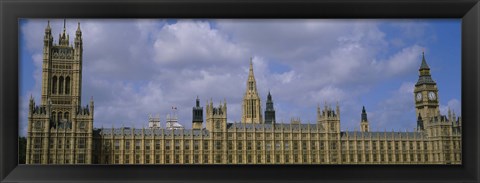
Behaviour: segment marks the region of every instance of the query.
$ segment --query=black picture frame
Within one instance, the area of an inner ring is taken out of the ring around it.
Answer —
[[[260,181],[265,182],[320,182],[464,182],[480,182],[479,112],[480,94],[479,88],[480,56],[480,0],[323,0],[237,0],[188,0],[136,1],[132,0],[116,1],[71,0],[67,1],[47,0],[34,1],[28,0],[0,0],[1,22],[0,57],[0,181],[5,182],[170,182],[223,182],[227,181],[240,182]],[[18,112],[19,108],[18,83],[18,18],[458,18],[462,19],[462,96],[461,100],[463,124],[462,165],[343,165],[171,165],[76,165],[72,166],[62,165],[18,165]]]

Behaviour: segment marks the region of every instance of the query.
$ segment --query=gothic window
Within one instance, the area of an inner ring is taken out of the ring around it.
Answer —
[[[139,140],[135,140],[135,148],[136,150],[140,150],[141,141]]]
[[[158,155],[155,155],[155,163],[158,164],[160,163],[160,155],[156,154]]]
[[[194,150],[198,150],[199,148],[199,140],[194,140]]]
[[[40,162],[41,158],[40,154],[34,154],[33,159],[33,163],[38,164],[41,162],[41,160]]]
[[[180,140],[175,140],[175,150],[180,150]]]
[[[63,94],[64,79],[63,76],[60,76],[59,79],[59,92],[57,93],[62,94]]]
[[[52,122],[55,124],[57,121],[57,117],[56,119],[57,115],[56,117],[56,112],[52,112]]]
[[[261,146],[262,146],[261,142],[257,142],[256,145],[256,150],[261,150]]]
[[[64,116],[65,117],[63,118],[68,120],[69,118],[69,113],[67,112],[65,112]]]
[[[65,94],[69,94],[70,92],[70,78],[68,75],[65,80]]]
[[[165,148],[166,150],[170,150],[170,140],[167,140],[165,143]]]
[[[52,139],[49,139],[49,148],[52,149],[53,149],[55,144],[54,143],[54,139],[50,138]]]
[[[114,142],[114,146],[115,150],[119,150],[120,146],[120,140],[115,140]]]
[[[79,123],[79,128],[81,129],[85,129],[85,125],[86,127],[85,122],[84,123],[83,121]]]
[[[83,138],[79,138],[78,141],[78,148],[85,148],[85,139]]]
[[[208,155],[204,155],[203,160],[204,163],[208,163]]]
[[[150,155],[145,155],[145,163],[150,164]]]
[[[135,157],[135,164],[140,164],[140,155],[137,154]]]
[[[68,138],[65,143],[65,148],[68,149],[70,148],[70,141]]]
[[[146,140],[144,141],[145,145],[145,150],[150,150],[150,144],[151,146],[150,141],[151,140]]]
[[[155,149],[158,150],[159,150],[161,145],[161,141],[160,140],[156,140],[155,143]]]
[[[62,143],[63,145],[62,140],[63,139],[58,139],[57,146],[58,149],[61,149],[62,147]]]
[[[253,82],[249,82],[249,90],[253,90]]]
[[[55,76],[53,76],[52,81],[52,94],[55,94],[57,89],[57,77]]]
[[[78,154],[78,163],[85,163],[85,154]]]
[[[129,155],[125,155],[125,161],[123,161],[127,164],[131,163],[130,162],[130,156]]]
[[[41,142],[41,138],[34,138],[34,148],[36,149],[40,149],[42,146]]]
[[[170,158],[171,160],[170,155],[166,155],[165,158],[165,163],[170,163]]]
[[[203,145],[203,149],[206,150],[208,150],[209,149],[208,144],[209,146],[208,141],[205,141]]]
[[[128,150],[130,149],[130,141],[126,140],[128,141],[125,141],[125,149]]]
[[[275,144],[275,150],[280,150],[281,148],[281,142],[280,141],[276,141]]]
[[[214,128],[218,129],[222,128],[220,126],[220,121],[216,121],[216,127]]]
[[[270,151],[271,149],[271,142],[267,141],[266,146],[266,150]]]
[[[62,113],[60,112],[59,111],[57,115],[57,119],[58,121],[56,122],[60,122],[62,118]]]
[[[114,158],[115,159],[114,162],[115,164],[119,164],[119,155],[115,155]]]

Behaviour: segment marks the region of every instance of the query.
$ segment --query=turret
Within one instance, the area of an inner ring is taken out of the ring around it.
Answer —
[[[420,113],[418,114],[417,125],[417,131],[423,131],[424,129],[424,125],[422,117]]]
[[[363,106],[362,111],[361,118],[361,122],[360,126],[361,124],[360,130],[361,128],[361,132],[367,132],[371,131],[369,129],[369,124],[366,111],[365,108],[365,106]]]
[[[207,116],[206,120],[207,122],[206,126],[207,130],[212,131],[219,131],[226,130],[227,110],[227,105],[225,100],[223,104],[220,103],[218,107],[213,107],[213,103],[211,100],[210,103],[207,107],[206,112],[207,110]]]
[[[47,27],[45,28],[44,43],[44,47],[51,47],[53,42],[53,38],[51,34],[50,20],[49,22],[48,20]]]
[[[33,97],[31,94],[29,101],[29,114],[32,114],[35,107],[35,102]]]
[[[336,114],[340,112],[340,109],[337,107],[336,111],[331,108],[332,107],[327,106],[326,102],[323,110],[318,110],[317,108],[317,123],[320,124],[324,128],[326,132],[335,133],[340,133],[340,118],[338,114]]]
[[[81,50],[82,46],[82,33],[80,28],[80,24],[78,21],[78,28],[77,26],[75,41],[74,40],[75,47],[76,49],[80,48]]]
[[[69,42],[69,36],[70,35],[66,34],[66,19],[64,19],[64,22],[63,33],[59,34],[59,45],[64,46],[68,46]]]
[[[93,96],[91,96],[90,101],[90,114],[92,117],[93,119],[94,113],[94,103]]]
[[[266,105],[266,109],[264,113],[265,113],[265,124],[274,124],[275,120],[275,110],[273,106],[273,102],[272,97],[269,91],[267,98]]]
[[[196,104],[194,108],[193,106],[192,113],[192,129],[197,130],[198,130],[202,129],[203,123],[203,107],[200,107],[200,101],[197,95]]]

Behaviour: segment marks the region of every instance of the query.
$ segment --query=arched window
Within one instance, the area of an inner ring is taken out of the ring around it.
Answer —
[[[69,113],[67,112],[65,112],[64,117],[64,119],[69,120]]]
[[[58,122],[56,121],[57,119],[56,112],[52,112],[52,119],[53,123],[54,123]]]
[[[55,94],[57,89],[57,77],[55,76],[53,76],[52,83],[52,94]]]
[[[57,118],[57,122],[60,122],[62,118],[62,113],[60,112],[58,112]]]
[[[57,93],[62,94],[63,94],[64,79],[61,75],[59,78],[59,92]]]
[[[68,75],[65,79],[65,94],[69,94],[70,92],[70,78]]]

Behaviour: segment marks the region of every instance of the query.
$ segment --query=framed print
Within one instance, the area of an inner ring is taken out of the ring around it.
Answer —
[[[6,182],[55,181],[127,181],[132,182],[161,181],[349,181],[439,181],[478,182],[478,84],[479,8],[478,1],[400,2],[332,2],[316,1],[294,2],[213,1],[195,2],[68,2],[6,2],[2,4],[2,46],[1,179]]]

